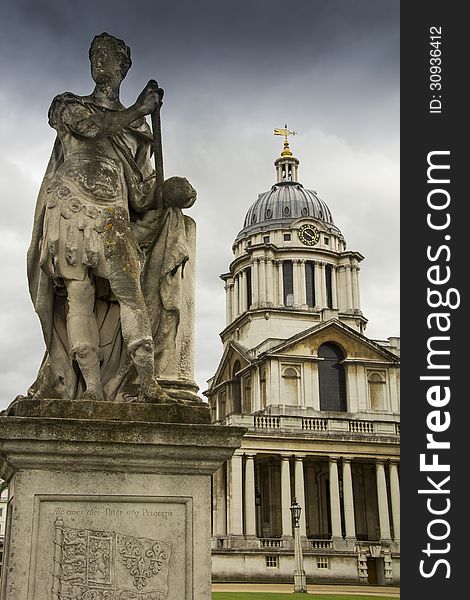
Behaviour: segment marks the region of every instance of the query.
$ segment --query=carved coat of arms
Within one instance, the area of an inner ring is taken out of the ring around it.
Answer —
[[[171,550],[170,542],[126,535],[114,532],[79,529],[65,527],[60,517],[55,523],[55,543],[52,600],[167,600],[168,588],[168,578]]]

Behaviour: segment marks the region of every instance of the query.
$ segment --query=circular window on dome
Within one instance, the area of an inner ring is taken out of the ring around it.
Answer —
[[[257,219],[256,213],[253,213],[252,217],[251,221],[252,219],[252,223],[254,223],[258,220]]]
[[[303,207],[301,212],[303,216],[308,216],[308,209],[305,207]]]
[[[285,206],[283,209],[283,213],[285,216],[289,216],[291,211],[289,206]]]
[[[272,214],[272,209],[268,208],[266,211],[265,215],[267,219],[270,219],[271,218],[273,213]]]

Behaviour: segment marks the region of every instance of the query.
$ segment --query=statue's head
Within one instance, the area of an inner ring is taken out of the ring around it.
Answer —
[[[90,46],[89,55],[91,66],[92,78],[97,83],[105,83],[117,79],[121,82],[126,75],[131,65],[130,48],[121,40],[104,32],[94,38]]]

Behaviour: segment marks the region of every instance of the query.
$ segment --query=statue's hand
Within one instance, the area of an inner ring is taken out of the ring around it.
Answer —
[[[163,89],[160,88],[155,80],[150,80],[138,97],[135,104],[138,109],[145,115],[151,114],[156,109],[161,107],[164,93]]]

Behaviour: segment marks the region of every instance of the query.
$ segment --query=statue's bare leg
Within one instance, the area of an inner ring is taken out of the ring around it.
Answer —
[[[170,403],[174,402],[164,391],[156,380],[154,370],[154,344],[152,339],[150,322],[147,309],[138,278],[129,278],[128,272],[121,276],[114,272],[109,278],[111,287],[120,305],[121,323],[122,334],[128,350],[139,376],[140,386],[137,402]]]
[[[84,380],[86,388],[80,399],[104,400],[103,388],[101,382],[99,352],[99,334],[96,319],[94,314],[95,290],[89,278],[85,277],[84,281],[65,280],[68,296],[67,331],[72,354],[78,364]]]

